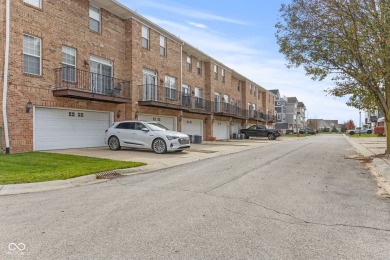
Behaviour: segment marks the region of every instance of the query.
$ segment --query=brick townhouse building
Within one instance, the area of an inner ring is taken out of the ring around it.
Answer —
[[[0,91],[2,115],[0,119],[2,151],[17,152],[103,146],[104,132],[114,121],[132,119],[159,121],[171,129],[194,135],[202,136],[204,140],[227,139],[241,128],[251,124],[264,124],[273,125],[275,119],[274,94],[136,13],[113,0],[60,0],[56,1],[38,0],[0,0],[0,37],[1,81]],[[9,47],[7,52],[7,39],[9,39]]]

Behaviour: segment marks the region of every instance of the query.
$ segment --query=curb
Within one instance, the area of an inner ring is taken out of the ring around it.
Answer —
[[[387,160],[380,158],[373,158],[373,161],[367,165],[372,174],[375,176],[378,183],[378,186],[384,190],[390,195],[390,161],[388,162]],[[348,136],[344,135],[345,139],[353,146],[358,153],[365,157],[368,157],[377,155],[366,147],[356,142],[350,138]]]
[[[89,175],[83,176],[65,180],[59,180],[43,182],[29,183],[20,184],[0,185],[0,196],[21,194],[28,193],[48,191],[82,186],[94,184],[98,183],[107,182],[109,179],[96,179],[96,174],[91,174]]]

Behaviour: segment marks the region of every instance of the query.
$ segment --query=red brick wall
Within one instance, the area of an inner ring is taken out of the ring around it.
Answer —
[[[166,44],[167,56],[161,56],[159,51],[160,33],[149,27],[149,49],[144,49],[141,45],[141,22],[137,19],[124,20],[105,10],[101,9],[101,33],[92,32],[89,28],[89,0],[69,0],[43,1],[42,10],[24,4],[22,0],[11,0],[11,43],[9,81],[7,101],[7,111],[11,152],[31,151],[33,147],[33,113],[25,113],[25,104],[30,100],[34,106],[42,106],[107,111],[116,112],[121,109],[121,117],[117,120],[134,119],[136,111],[145,114],[153,114],[179,117],[180,110],[155,108],[138,105],[143,68],[157,72],[157,84],[162,85],[166,75],[176,78],[177,89],[181,90],[180,82],[181,70],[183,83],[190,85],[192,96],[195,86],[203,89],[203,98],[214,101],[214,92],[220,93],[222,99],[225,94],[235,101],[240,100],[242,109],[248,109],[247,102],[255,103],[257,109],[268,107],[273,110],[274,103],[266,99],[267,95],[263,95],[261,100],[256,96],[249,94],[249,81],[241,81],[241,92],[237,91],[238,80],[232,77],[232,73],[225,69],[225,82],[222,82],[222,66],[218,65],[218,79],[214,79],[213,62],[207,61],[202,61],[202,76],[197,75],[197,63],[196,49],[191,53],[192,59],[192,71],[187,71],[186,66],[187,52],[182,53],[181,44],[175,40],[167,37]],[[55,83],[54,69],[61,67],[61,50],[63,45],[71,47],[76,49],[76,68],[89,71],[89,67],[84,65],[84,60],[89,61],[91,55],[108,59],[113,62],[113,76],[119,79],[131,81],[132,103],[121,104],[52,96]],[[30,75],[23,73],[23,34],[27,34],[41,38],[42,58],[42,74],[38,76]],[[5,11],[5,0],[0,0],[0,61],[4,61]],[[207,116],[209,122],[204,125],[204,136],[206,140],[211,136],[212,116],[185,113],[184,117],[204,120]],[[2,101],[3,76],[1,80],[0,93],[0,105]],[[2,149],[5,150],[4,130],[2,140]],[[230,117],[224,116],[217,119],[229,121]],[[1,74],[3,71],[3,62],[0,62]],[[233,120],[237,122],[247,123],[245,120]],[[3,119],[1,114],[0,123],[3,126]]]
[[[54,68],[61,68],[61,54],[62,46],[65,45],[76,49],[77,69],[90,70],[84,66],[83,60],[89,60],[90,55],[102,57],[113,61],[113,76],[121,79],[130,80],[130,72],[126,67],[125,22],[116,16],[102,9],[102,33],[96,33],[89,30],[89,1],[85,0],[73,1],[57,1],[53,2],[43,1],[42,9],[37,9],[27,5],[21,0],[13,0],[11,4],[11,27],[9,84],[7,102],[7,111],[11,152],[32,151],[33,133],[33,113],[26,113],[24,108],[29,99],[34,106],[44,106],[109,111],[115,112],[119,109],[124,109],[124,105],[117,105],[112,103],[82,100],[70,98],[54,97],[52,91],[54,84]],[[41,76],[23,74],[23,34],[27,34],[41,38],[41,49],[42,71]],[[4,0],[2,0],[0,7],[3,15]],[[1,48],[0,55],[3,55],[4,48]],[[3,141],[3,150],[5,146]]]

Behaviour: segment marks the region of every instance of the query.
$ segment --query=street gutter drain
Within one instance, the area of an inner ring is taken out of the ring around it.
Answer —
[[[107,171],[103,172],[95,173],[96,177],[96,179],[111,179],[121,176],[121,174],[116,172],[117,171]]]

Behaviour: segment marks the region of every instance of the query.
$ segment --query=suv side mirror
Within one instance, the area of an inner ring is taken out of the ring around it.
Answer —
[[[149,129],[147,128],[142,128],[141,131],[145,132],[149,132]]]

